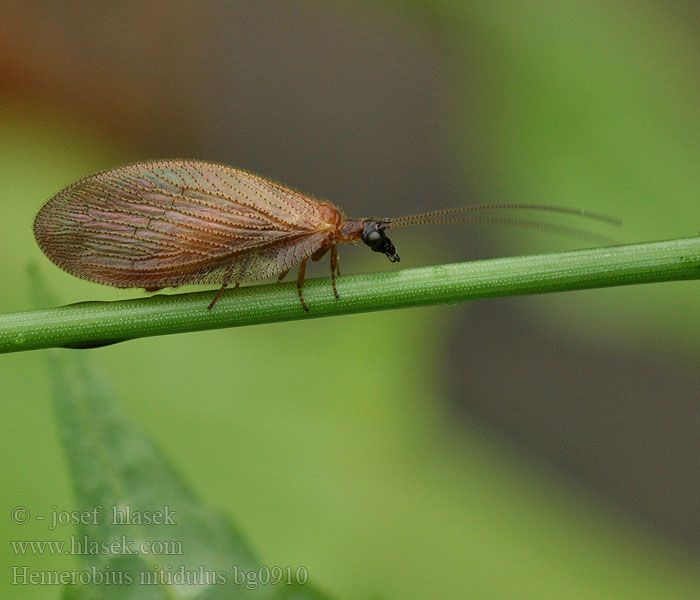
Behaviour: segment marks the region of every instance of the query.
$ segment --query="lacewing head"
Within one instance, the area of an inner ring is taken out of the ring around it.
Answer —
[[[391,262],[399,262],[400,258],[397,253],[394,245],[385,233],[386,228],[390,225],[386,222],[373,220],[364,220],[361,236],[362,241],[373,251],[385,254]]]

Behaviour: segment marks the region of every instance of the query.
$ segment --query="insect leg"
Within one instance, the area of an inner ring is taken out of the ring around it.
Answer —
[[[280,274],[278,277],[277,281],[278,283],[282,281],[286,276],[289,272],[290,269],[288,269]]]
[[[308,257],[300,262],[297,283],[298,295],[303,308],[307,312],[310,310],[304,299],[302,289],[305,277],[306,266],[308,261]]]
[[[331,246],[326,246],[320,248],[311,255],[311,257],[312,261],[316,262],[320,260],[326,254],[330,247]]]
[[[250,260],[250,255],[247,255],[244,259],[240,270],[234,287],[237,288],[239,287],[244,277],[248,267]]]
[[[231,281],[236,264],[236,261],[233,261],[225,273],[223,283],[214,298],[208,306],[208,310],[211,310],[217,302],[220,297]],[[250,257],[246,257],[243,262],[235,285],[236,289],[239,286],[245,273],[246,268]]]
[[[330,264],[331,270],[332,286],[334,294],[336,299],[339,299],[339,294],[337,290],[336,283],[336,274],[339,275],[337,244],[331,247],[331,251]]]

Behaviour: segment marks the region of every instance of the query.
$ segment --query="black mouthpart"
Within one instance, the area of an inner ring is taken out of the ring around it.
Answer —
[[[400,258],[396,251],[395,247],[389,238],[385,237],[382,241],[382,243],[376,247],[371,249],[376,252],[380,252],[384,254],[388,257],[391,262],[399,262]]]

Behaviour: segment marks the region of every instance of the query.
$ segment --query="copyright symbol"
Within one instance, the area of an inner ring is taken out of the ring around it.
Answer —
[[[26,507],[22,506],[16,506],[11,512],[11,517],[13,522],[17,524],[23,524],[27,523],[30,519],[30,511]]]

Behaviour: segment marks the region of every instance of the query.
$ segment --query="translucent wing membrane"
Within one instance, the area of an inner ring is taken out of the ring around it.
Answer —
[[[327,229],[317,202],[303,195],[251,174],[228,166],[197,161],[158,161],[128,166],[93,175],[61,191],[44,206],[36,217],[34,229],[38,243],[51,260],[66,271],[83,278],[120,287],[163,287],[194,283],[221,283],[227,269],[245,280],[261,279],[279,274],[313,253],[324,243]],[[244,272],[236,267],[245,256],[249,257]]]

